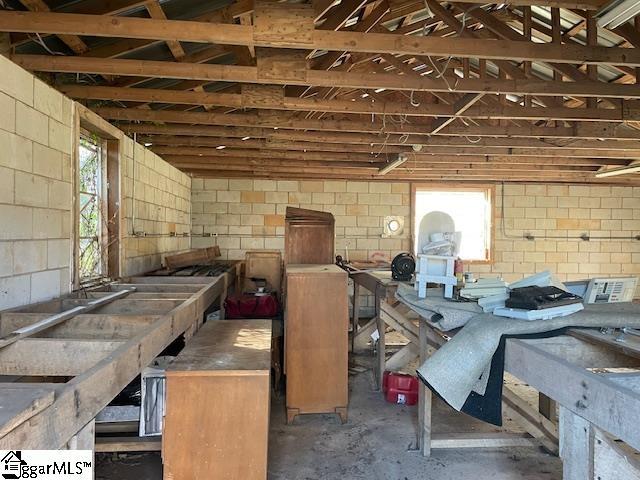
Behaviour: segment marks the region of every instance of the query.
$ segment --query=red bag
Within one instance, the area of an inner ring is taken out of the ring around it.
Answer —
[[[279,311],[279,307],[277,299],[272,295],[264,295],[260,296],[254,295],[230,295],[225,301],[225,316],[229,319],[256,318],[268,318],[276,316]]]

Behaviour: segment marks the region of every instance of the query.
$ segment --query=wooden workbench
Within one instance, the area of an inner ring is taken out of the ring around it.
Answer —
[[[95,416],[162,351],[182,333],[187,340],[200,328],[206,311],[218,300],[222,300],[228,285],[232,284],[236,273],[233,269],[216,277],[131,277],[87,291],[79,291],[60,298],[10,310],[0,313],[0,336],[6,336],[20,328],[32,326],[37,322],[74,307],[88,306],[93,301],[122,291],[126,295],[32,335],[18,340],[0,349],[0,375],[19,376],[74,377],[64,383],[1,383],[0,392],[0,449],[56,449],[81,444],[83,448],[93,448],[93,426]],[[19,404],[15,403],[16,388],[21,388],[23,401]]]
[[[475,433],[450,435],[433,434],[431,426],[432,404],[433,393],[421,383],[419,394],[419,419],[418,442],[422,455],[429,456],[432,449],[448,448],[497,447],[540,444],[552,452],[559,452],[563,458],[564,480],[582,480],[594,477],[594,472],[600,472],[600,478],[640,478],[640,467],[637,460],[611,439],[620,439],[633,449],[640,450],[640,430],[636,429],[640,408],[640,338],[628,336],[621,343],[617,334],[585,329],[572,329],[565,335],[543,339],[527,340],[510,338],[506,340],[505,371],[519,379],[559,404],[561,426],[550,420],[505,385],[503,389],[503,408],[532,437],[528,439],[507,432],[488,435]],[[422,362],[456,333],[442,332],[417,315],[410,316],[384,302],[381,306],[382,314],[413,343],[417,345]],[[634,369],[622,374],[595,373],[613,368]],[[620,476],[631,470],[635,476]]]

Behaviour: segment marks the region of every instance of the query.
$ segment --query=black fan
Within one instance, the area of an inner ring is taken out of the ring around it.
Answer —
[[[393,280],[402,281],[410,281],[415,270],[415,260],[412,254],[405,252],[397,255],[393,260],[391,265],[392,277]]]

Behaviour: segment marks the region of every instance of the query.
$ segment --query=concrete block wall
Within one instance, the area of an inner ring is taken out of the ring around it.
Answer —
[[[286,207],[291,206],[331,212],[335,217],[336,253],[345,256],[347,250],[350,260],[382,259],[390,260],[398,253],[410,249],[410,185],[406,183],[356,182],[346,181],[289,181],[238,179],[192,179],[192,244],[193,248],[219,245],[224,259],[243,259],[247,250],[264,249],[284,250],[284,219]],[[399,215],[405,218],[405,230],[401,236],[393,238],[382,238],[384,217],[388,215]],[[215,236],[202,237],[203,233]]]
[[[134,275],[159,267],[165,255],[189,249],[191,241],[188,235],[190,231],[191,185],[191,178],[170,165],[155,154],[125,136],[125,143],[121,160],[123,191],[123,219],[122,228],[124,260],[122,275]]]
[[[496,200],[494,262],[488,265],[473,265],[468,268],[480,275],[499,274],[509,281],[516,280],[528,275],[548,269],[554,273],[562,280],[572,280],[600,276],[604,277],[640,275],[640,241],[630,238],[640,234],[640,187],[571,185],[507,184],[502,195],[501,185],[496,187]],[[577,238],[585,233],[593,239],[586,241]],[[521,237],[526,234],[534,235],[535,239],[530,241]],[[597,237],[626,237],[611,240]],[[504,211],[504,229],[501,222]],[[501,203],[504,196],[504,210]]]
[[[71,175],[72,129],[72,101],[0,55],[0,151],[0,217],[2,224],[0,231],[0,310],[51,298],[70,291],[71,232],[72,228],[72,179]]]
[[[68,292],[71,288],[74,210],[73,203],[73,172],[72,147],[77,137],[73,124],[74,102],[0,55],[0,221],[0,310],[49,299]],[[110,131],[116,131],[120,141],[122,190],[121,216],[124,220],[121,233],[122,241],[123,275],[136,274],[159,266],[163,254],[189,249],[190,239],[185,237],[164,237],[126,238],[132,230],[134,177],[136,185],[136,230],[152,233],[189,232],[190,178],[180,172],[140,145],[136,146],[137,175],[133,175],[133,141],[103,121]]]

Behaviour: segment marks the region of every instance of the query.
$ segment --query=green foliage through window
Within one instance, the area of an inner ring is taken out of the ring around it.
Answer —
[[[79,260],[78,265],[80,282],[103,277],[102,239],[101,225],[102,221],[102,149],[98,139],[82,136],[80,140],[79,153]]]

